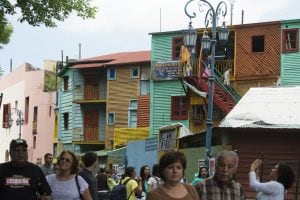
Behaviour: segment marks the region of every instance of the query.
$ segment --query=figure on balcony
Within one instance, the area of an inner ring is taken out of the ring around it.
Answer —
[[[191,58],[191,54],[188,47],[187,47],[183,45],[181,46],[180,57],[179,55],[180,59],[180,60],[182,67],[183,76],[185,77],[186,76],[191,76],[192,74]]]
[[[210,72],[211,68],[211,61],[212,57],[211,55],[207,55],[207,56],[204,60],[203,67],[202,72],[203,70],[202,77],[203,79],[207,81],[208,79],[211,75],[211,70]]]
[[[223,84],[228,87],[230,86],[230,74],[232,70],[231,68],[228,68],[224,73],[222,77],[223,79]]]

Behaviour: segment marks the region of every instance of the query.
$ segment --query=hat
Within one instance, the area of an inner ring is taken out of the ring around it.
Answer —
[[[13,139],[10,144],[10,149],[16,148],[18,146],[22,146],[27,148],[28,146],[26,140],[19,138],[17,139]]]

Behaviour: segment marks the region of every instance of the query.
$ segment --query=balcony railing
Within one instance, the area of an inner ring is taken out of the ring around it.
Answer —
[[[74,87],[73,94],[73,98],[74,102],[79,102],[77,103],[84,102],[105,102],[106,100],[106,91],[100,91],[100,88],[95,86],[96,87],[90,88],[92,87],[86,87],[83,85],[75,85]]]

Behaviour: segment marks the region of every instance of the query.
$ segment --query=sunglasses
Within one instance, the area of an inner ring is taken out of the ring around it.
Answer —
[[[72,163],[72,160],[71,160],[67,158],[62,157],[61,160],[62,161],[69,162],[67,163]]]

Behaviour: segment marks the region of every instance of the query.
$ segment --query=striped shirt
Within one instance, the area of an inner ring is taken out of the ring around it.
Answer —
[[[207,179],[198,183],[195,187],[200,199],[203,200],[245,200],[245,194],[242,186],[238,183],[233,180],[228,184],[226,185],[221,185],[223,184],[217,182],[217,180],[213,177],[211,177]]]

